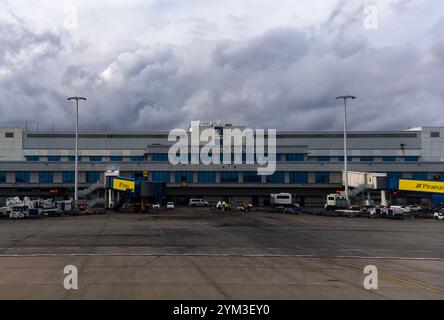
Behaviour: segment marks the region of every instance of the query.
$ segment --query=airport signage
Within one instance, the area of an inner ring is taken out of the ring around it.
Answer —
[[[440,193],[444,193],[444,182],[428,181],[418,180],[414,180],[400,179],[399,182],[399,190],[412,191],[423,192]]]
[[[135,191],[135,183],[134,181],[119,179],[114,179],[113,182],[113,189],[118,190],[124,191],[129,190],[133,192]]]

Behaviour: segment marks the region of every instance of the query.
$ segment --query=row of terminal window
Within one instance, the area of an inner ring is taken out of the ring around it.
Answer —
[[[14,132],[5,132],[5,137],[8,138],[14,138]],[[431,132],[430,135],[430,137],[440,137],[440,132]],[[219,142],[221,146],[223,143],[223,139],[220,139]]]
[[[77,161],[83,161],[98,162],[103,161],[103,157],[101,156],[93,156],[83,157],[79,156]],[[58,162],[62,161],[62,157],[60,156],[47,156],[47,161],[52,162]],[[40,156],[30,155],[32,156],[26,156],[26,161],[30,161],[35,162],[40,161]],[[123,156],[110,156],[110,161],[115,162],[121,162],[124,160]],[[131,156],[129,161],[144,161],[144,156]],[[68,156],[66,161],[72,162],[76,161],[75,160],[75,156]]]
[[[308,172],[304,171],[293,171],[289,173],[289,183],[304,184],[309,184]],[[216,183],[216,171],[197,171],[197,183]],[[238,183],[240,172],[234,171],[223,171],[219,173],[220,179],[220,183]],[[175,171],[175,183],[193,183],[193,171]],[[152,181],[157,181],[172,182],[170,171],[155,171],[150,173],[150,177]],[[262,177],[255,171],[243,171],[243,183],[262,183]],[[273,174],[265,176],[266,183],[285,183],[285,172],[278,171]],[[15,183],[29,183],[31,180],[31,171],[15,171]],[[39,183],[54,183],[54,171],[38,171]],[[314,182],[318,184],[325,184],[330,183],[330,172],[314,172]],[[85,183],[94,183],[100,180],[101,175],[101,171],[89,171],[85,172]],[[62,183],[74,183],[75,176],[73,171],[62,171]],[[409,178],[417,180],[428,180],[428,172],[412,172]],[[388,172],[388,177],[389,185],[392,181],[395,183],[404,176],[399,172]],[[6,183],[6,171],[0,171],[0,183]],[[131,178],[137,178],[142,176],[142,172],[131,172]],[[444,173],[439,176],[444,181]]]
[[[201,171],[197,173],[197,183],[216,183],[216,171]],[[237,183],[239,180],[239,172],[231,171],[220,172],[220,183]],[[193,183],[193,171],[178,171],[174,173],[176,183]],[[289,182],[304,184],[308,183],[308,172],[289,172]],[[262,177],[255,171],[247,171],[243,173],[243,179],[244,183],[261,183]],[[151,181],[158,181],[171,182],[171,176],[169,171],[155,171],[151,173]],[[15,183],[29,183],[31,180],[31,171],[15,171]],[[271,175],[266,176],[266,183],[285,183],[285,172],[278,171]],[[54,183],[54,171],[38,171],[39,183]],[[94,183],[100,180],[100,176],[101,172],[97,171],[87,171],[85,179],[86,183]],[[329,183],[329,172],[315,172],[315,179],[316,183]],[[74,171],[62,171],[62,183],[74,183],[75,175]],[[0,171],[0,183],[6,183],[6,171]],[[132,178],[136,178],[142,174],[133,171]]]
[[[337,161],[341,162],[345,161],[343,156],[338,157],[324,156],[318,156],[316,157],[308,157],[308,160],[313,160],[321,162]],[[285,161],[292,162],[303,161],[307,160],[305,154],[290,153],[285,155]],[[167,162],[169,161],[167,153],[155,153],[151,155],[151,161],[156,162]],[[79,157],[78,161],[84,161],[97,162],[104,161],[102,156],[89,156],[87,157]],[[375,156],[359,156],[359,162],[371,162],[375,161]],[[130,156],[129,160],[133,162],[140,162],[145,161],[145,156]],[[380,158],[384,162],[396,162],[397,158],[396,156],[384,156]],[[415,162],[419,161],[419,156],[406,156],[402,159],[407,162]],[[57,162],[62,160],[62,156],[47,156],[47,162]],[[123,156],[110,156],[108,161],[115,162],[120,162],[124,161]],[[40,161],[40,156],[32,155],[26,157],[26,161],[34,161],[32,162]],[[284,161],[282,154],[276,154],[276,161]],[[243,152],[242,157],[242,162],[245,163],[247,159],[247,155]],[[71,162],[75,161],[75,156],[70,156],[66,159]],[[355,157],[348,156],[346,161],[355,161]],[[232,153],[230,162],[234,162],[235,157]],[[188,156],[188,161],[191,161],[191,155]],[[223,161],[223,156],[221,153],[221,161]]]
[[[31,180],[31,171],[15,171],[15,183],[29,183]],[[38,178],[39,183],[54,183],[54,171],[39,171],[38,174],[39,180]],[[86,183],[94,183],[100,180],[100,173],[102,172],[96,171],[87,171],[86,174]],[[74,171],[62,171],[62,183],[74,183],[75,179],[75,175]],[[0,183],[6,183],[6,171],[0,171]]]
[[[308,184],[309,181],[308,176],[308,172],[302,171],[296,172],[289,172],[289,183],[304,184]],[[238,183],[240,172],[234,171],[223,171],[219,173],[220,183]],[[197,174],[197,183],[216,183],[216,171],[199,171]],[[243,175],[242,179],[243,183],[262,183],[262,176],[255,171],[243,171],[242,174]],[[193,172],[189,171],[177,171],[175,174],[175,183],[193,183]],[[285,183],[285,172],[281,171],[276,171],[274,174],[265,176],[266,183]],[[152,181],[158,181],[171,182],[170,172],[166,171],[158,171],[156,172],[152,172]],[[315,183],[320,184],[326,184],[330,183],[330,172],[314,172],[315,178]]]

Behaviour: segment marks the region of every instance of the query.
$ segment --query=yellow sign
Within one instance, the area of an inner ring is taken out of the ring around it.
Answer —
[[[414,191],[424,192],[439,193],[444,193],[444,182],[427,181],[417,180],[412,180],[400,179],[399,182],[399,190]]]
[[[118,179],[114,179],[113,182],[113,189],[118,190],[125,191],[129,189],[130,190],[134,192],[135,190],[135,182],[133,181]]]

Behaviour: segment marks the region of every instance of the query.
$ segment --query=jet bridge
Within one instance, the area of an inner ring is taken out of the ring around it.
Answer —
[[[106,180],[106,207],[111,208],[117,211],[121,209],[125,203],[131,203],[134,207],[136,211],[145,211],[147,204],[160,202],[165,197],[167,188],[166,182],[154,182],[141,179],[134,179],[120,176],[113,173],[111,174],[107,173],[105,174]]]
[[[367,202],[370,203],[371,201],[371,191],[376,190],[381,190],[381,205],[387,205],[387,199],[386,195],[387,185],[387,173],[358,172],[354,171],[348,171],[348,184],[351,189],[349,193],[349,197],[356,200],[358,196],[366,193],[367,197]],[[344,186],[346,181],[343,181]]]

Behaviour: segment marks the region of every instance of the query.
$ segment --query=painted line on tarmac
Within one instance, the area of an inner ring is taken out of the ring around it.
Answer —
[[[386,273],[387,272],[378,271],[378,274],[382,276],[383,278],[393,280],[406,285],[409,286],[414,287],[428,291],[437,294],[444,296],[444,291],[438,289],[432,288],[424,284],[418,283],[396,276]],[[338,262],[339,265],[352,267],[360,270],[364,270],[364,268],[350,263],[344,263]]]
[[[382,260],[391,260],[436,261],[444,261],[444,258],[432,257],[408,257],[386,256],[370,256],[340,255],[336,256],[318,255],[306,255],[276,254],[247,254],[225,253],[35,253],[33,254],[0,254],[0,258],[13,257],[63,257],[102,256],[106,257],[109,256],[113,257],[124,256],[150,256],[181,257],[185,256],[192,257],[227,257],[276,258],[301,258],[324,259],[346,259],[369,260],[373,259]]]
[[[384,277],[403,283],[407,285],[413,286],[428,291],[444,296],[444,291],[438,289],[432,288],[428,286],[423,284],[417,283],[395,276],[382,272],[379,273]]]
[[[213,254],[203,253],[202,254],[196,253],[185,254],[177,253],[178,254],[172,253],[69,253],[65,254],[57,253],[38,253],[34,254],[0,254],[0,258],[9,257],[53,257],[92,256],[141,256],[178,257],[188,256],[191,257],[283,257],[306,258],[318,258],[314,255],[284,255],[262,254],[231,254],[217,253]]]
[[[410,257],[390,256],[334,256],[328,257],[326,256],[322,258],[329,258],[350,259],[357,259],[361,260],[372,259],[385,260],[383,259],[392,260],[418,260],[439,261],[444,261],[444,258],[434,257]]]

